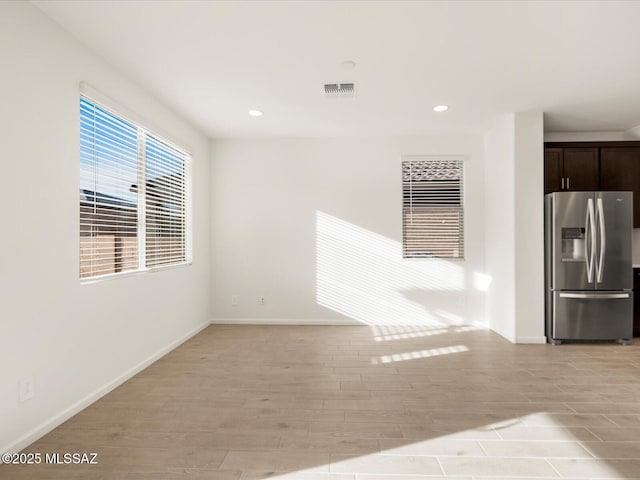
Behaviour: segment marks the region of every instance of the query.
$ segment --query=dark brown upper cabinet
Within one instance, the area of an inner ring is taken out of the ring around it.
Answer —
[[[600,174],[599,167],[599,149],[591,147],[573,147],[569,148],[545,148],[545,194],[557,191],[579,191],[598,190]]]
[[[635,228],[640,228],[640,148],[636,147],[605,147],[601,149],[601,190],[616,191],[632,191],[634,199],[633,212]]]
[[[545,142],[545,193],[560,191],[591,190],[620,191],[632,191],[634,195],[634,228],[640,228],[640,141],[621,141],[617,142]]]
[[[563,148],[546,148],[544,152],[544,190],[545,194],[563,190],[564,186],[563,161]]]

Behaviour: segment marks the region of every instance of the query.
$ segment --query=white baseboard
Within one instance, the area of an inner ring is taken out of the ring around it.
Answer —
[[[286,319],[264,318],[214,318],[209,322],[212,324],[236,324],[259,325],[344,325],[353,326],[357,325],[361,326],[367,324],[350,319]]]
[[[543,336],[538,336],[540,337],[517,337],[515,343],[520,344],[545,344],[547,343],[547,339]]]
[[[507,340],[512,343],[516,343],[516,339],[514,336],[506,334],[503,332],[495,328],[490,327],[490,330],[496,333],[501,336]]]
[[[63,423],[74,415],[78,413],[150,365],[210,325],[210,321],[207,321],[171,343],[135,366],[67,408],[58,414],[34,428],[18,439],[0,449],[0,453],[8,452],[13,453],[18,452],[25,448]]]

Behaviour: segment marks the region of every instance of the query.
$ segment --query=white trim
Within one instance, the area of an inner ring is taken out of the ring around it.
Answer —
[[[359,322],[351,319],[287,319],[265,318],[214,318],[209,322],[212,324],[234,324],[257,325],[333,325],[362,326],[367,324],[363,322]]]
[[[31,430],[7,446],[0,448],[0,453],[8,452],[11,453],[18,452],[25,448],[57,427],[76,414],[119,386],[132,377],[210,325],[208,320],[176,340],[114,379]]]
[[[137,258],[138,262],[137,267],[138,271],[146,269],[146,233],[147,229],[146,212],[146,205],[147,199],[146,194],[147,190],[146,167],[146,151],[147,133],[142,129],[138,127],[137,132],[138,145],[137,158],[137,224],[136,228],[137,240]],[[97,197],[96,192],[93,197]]]
[[[121,278],[135,276],[150,273],[192,266],[192,261],[179,263],[174,264],[155,266],[138,270],[134,270],[122,272],[114,273],[91,277],[81,278],[79,283],[82,285],[87,285],[117,278]]]
[[[430,154],[426,155],[420,154],[402,154],[401,157],[401,161],[407,160],[416,161],[426,161],[435,160],[450,161],[457,160],[465,162],[469,160],[469,156],[462,154],[444,154],[440,155],[436,154]]]
[[[184,184],[185,208],[184,212],[185,218],[185,260],[190,263],[193,261],[193,158],[192,154],[188,154],[184,160],[184,171],[185,179]]]
[[[496,333],[504,338],[510,342],[515,344],[516,343],[516,339],[515,336],[508,335],[504,333],[497,329],[490,326],[490,330]]]
[[[150,121],[120,103],[84,81],[79,82],[79,91],[81,95],[100,104],[104,108],[132,123],[137,127],[141,128],[146,132],[168,144],[172,147],[192,155],[193,148],[187,145]]]
[[[547,341],[546,337],[542,336],[538,336],[536,337],[517,337],[515,343],[520,344],[545,344],[548,342]]]

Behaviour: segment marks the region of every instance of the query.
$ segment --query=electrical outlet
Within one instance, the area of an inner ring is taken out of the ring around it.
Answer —
[[[265,304],[265,298],[264,296],[260,296],[259,299],[259,304],[262,306],[266,305]]]
[[[239,295],[235,294],[231,296],[231,305],[233,306],[237,306],[239,303]]]
[[[26,401],[34,397],[35,393],[35,383],[33,377],[29,377],[22,380],[19,384],[19,398],[20,402]]]

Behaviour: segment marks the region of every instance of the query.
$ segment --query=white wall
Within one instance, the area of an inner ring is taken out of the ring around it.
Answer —
[[[486,297],[486,318],[493,330],[514,342],[516,337],[515,249],[516,245],[515,202],[515,149],[514,114],[501,117],[493,128],[485,134],[484,153],[485,175],[485,257],[486,274],[492,279]]]
[[[514,190],[515,198],[515,238],[516,326],[516,342],[521,343],[536,343],[544,341],[544,186],[543,112],[519,112],[514,115],[514,138],[515,172]]]
[[[590,132],[544,132],[544,142],[577,142],[600,141],[614,141],[637,140],[634,136],[627,132],[623,131],[599,131]]]
[[[433,326],[484,321],[482,281],[484,248],[482,138],[462,135],[440,135],[427,138],[281,139],[277,140],[225,140],[212,142],[212,278],[213,314],[216,321],[251,321],[316,323],[333,322],[339,323],[356,322],[372,324],[412,323]],[[466,261],[403,261],[401,250],[401,155],[465,154]],[[238,295],[238,306],[231,306],[232,295]],[[265,306],[259,305],[259,296],[265,296]]]
[[[2,377],[0,384],[0,452],[20,448],[59,423],[94,394],[204,324],[210,316],[209,205],[209,147],[207,139],[166,108],[102,62],[27,2],[0,2],[0,130],[2,150],[0,184],[0,216],[4,230],[0,240],[0,358]],[[78,83],[84,79],[157,126],[193,151],[194,257],[193,266],[81,285],[78,278],[79,225],[79,110]],[[35,377],[35,397],[21,404],[17,399],[20,379]]]
[[[544,142],[577,142],[600,141],[636,141],[640,139],[640,125],[624,131],[597,131],[575,132],[544,132]]]
[[[524,343],[539,343],[544,341],[544,260],[543,236],[544,232],[543,215],[543,121],[541,112],[506,114],[485,135],[485,205],[486,225],[485,254],[486,274],[493,279],[486,296],[487,318],[492,329],[513,342]]]

